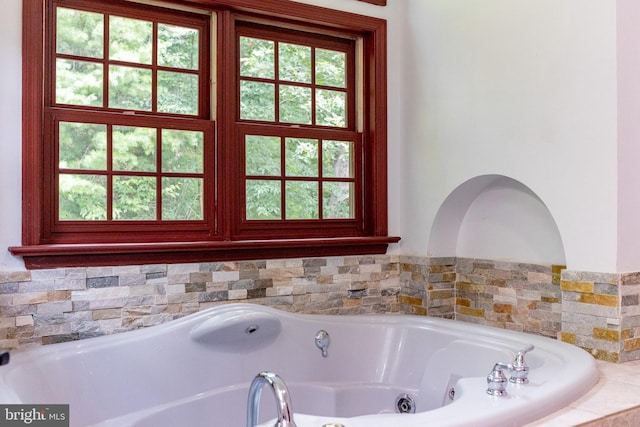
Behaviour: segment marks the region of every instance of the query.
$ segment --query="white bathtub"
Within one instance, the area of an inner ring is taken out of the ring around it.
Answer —
[[[286,382],[290,392],[295,421],[299,427],[319,427],[331,423],[340,423],[347,427],[502,426],[520,426],[566,406],[591,388],[597,381],[597,369],[592,356],[577,347],[542,337],[434,318],[396,315],[358,316],[329,316],[292,314],[252,304],[233,304],[210,309],[163,325],[121,334],[15,352],[9,365],[0,367],[0,403],[70,404],[71,427],[242,427],[246,425],[247,395],[250,383],[257,373],[267,370],[275,372]],[[486,378],[496,362],[511,362],[517,351],[532,343],[536,348],[526,355],[531,383],[524,385],[509,384],[507,397],[491,397],[486,392]],[[272,426],[276,412],[274,400],[266,387],[262,392],[259,423]],[[415,399],[416,414],[400,414],[395,411],[396,397],[405,392]],[[331,340],[326,358],[315,345],[314,336],[320,328],[329,332]]]

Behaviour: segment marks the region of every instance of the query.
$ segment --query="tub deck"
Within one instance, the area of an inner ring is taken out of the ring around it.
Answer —
[[[640,360],[619,364],[597,361],[600,378],[599,382],[586,394],[565,408],[527,425],[524,427],[565,427],[570,426],[589,427],[640,426]]]

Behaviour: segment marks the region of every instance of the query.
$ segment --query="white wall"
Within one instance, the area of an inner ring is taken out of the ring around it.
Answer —
[[[12,257],[6,247],[21,244],[21,99],[21,1],[13,0],[0,0],[0,41],[0,101],[0,270],[18,270],[24,268],[20,259]]]
[[[548,208],[560,230],[569,269],[608,272],[616,271],[617,238],[616,111],[616,3],[602,0],[539,0],[535,1],[491,0],[476,2],[465,0],[407,0],[407,21],[405,32],[407,55],[405,78],[412,83],[406,94],[409,150],[404,170],[409,193],[402,233],[403,253],[427,254],[430,227],[442,202],[460,184],[476,176],[494,174],[510,177],[529,187]],[[490,257],[489,251],[478,246],[477,258]],[[434,252],[428,255],[447,256],[455,254]],[[509,236],[496,236],[495,245]]]
[[[498,179],[472,200],[461,224],[456,244],[458,257],[473,258],[481,254],[484,259],[513,261],[549,265],[565,265],[566,261],[563,246],[558,229],[548,210],[535,195],[520,183],[503,178]]]
[[[640,114],[640,31],[638,25],[640,21],[640,3],[636,0],[618,0],[618,124],[619,128],[618,169],[618,195],[619,199],[618,230],[618,272],[640,271]]]

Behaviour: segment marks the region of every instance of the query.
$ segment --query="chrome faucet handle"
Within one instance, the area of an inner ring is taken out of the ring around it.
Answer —
[[[328,349],[330,342],[330,337],[327,331],[323,330],[319,330],[315,336],[315,342],[316,346],[320,349],[323,357],[327,357],[328,353],[327,349]]]
[[[507,395],[506,386],[507,388],[508,381],[503,371],[505,370],[513,370],[513,365],[501,362],[497,362],[490,373],[487,377],[487,388],[486,393],[492,396],[497,396],[499,397]]]
[[[533,350],[534,346],[530,344],[518,352],[516,356],[512,365],[511,376],[509,381],[516,384],[526,384],[529,382],[528,377],[529,368],[524,358],[525,354]]]

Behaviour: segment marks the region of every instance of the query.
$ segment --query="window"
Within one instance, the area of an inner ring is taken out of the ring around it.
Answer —
[[[207,8],[194,1],[148,4],[83,0],[47,0],[23,3],[23,49],[34,54],[24,56],[23,73],[23,245],[9,250],[24,257],[28,268],[122,263],[167,262],[372,253],[384,252],[388,243],[399,239],[386,236],[386,122],[384,21],[299,4],[286,12],[280,0],[271,0],[251,9],[236,10],[231,0],[228,6]]]
[[[361,133],[356,130],[355,69],[356,41],[247,24],[239,24],[236,31],[236,38],[239,49],[237,72],[239,100],[235,130],[242,153],[244,172],[239,178],[244,197],[234,215],[243,220],[238,225],[238,234],[260,237],[260,233],[286,232],[296,226],[296,233],[308,235],[356,235],[361,232],[361,178],[361,160],[362,152]]]
[[[50,80],[45,92],[44,113],[45,119],[44,156],[50,168],[44,173],[53,178],[45,181],[44,194],[52,201],[45,213],[44,240],[52,242],[118,242],[126,232],[127,239],[140,242],[156,241],[161,235],[180,240],[207,239],[214,234],[215,211],[213,207],[214,159],[214,129],[209,110],[209,15],[189,14],[146,7],[114,6],[107,9],[92,1],[59,0],[50,2],[50,24],[45,30],[52,49],[44,71]]]

